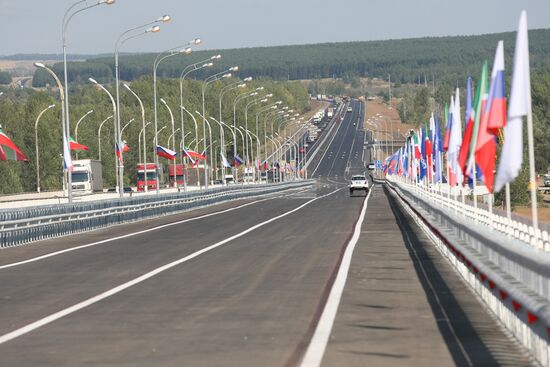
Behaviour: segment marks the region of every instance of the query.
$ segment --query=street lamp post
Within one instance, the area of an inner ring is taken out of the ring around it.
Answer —
[[[124,131],[127,127],[129,127],[130,124],[135,121],[135,118],[130,119],[123,127],[122,127],[120,135],[120,139],[122,140],[122,136]]]
[[[180,54],[189,54],[193,51],[188,45],[197,45],[202,42],[198,37],[185,45],[172,48],[158,53],[154,61],[153,66],[153,101],[154,121],[154,125],[155,137],[158,133],[158,125],[157,102],[157,71],[158,67],[162,61],[170,57]],[[156,190],[159,194],[159,178],[157,174],[156,181]],[[158,157],[155,153],[155,163],[158,168],[159,162]]]
[[[78,128],[80,124],[84,119],[85,117],[94,112],[94,110],[89,110],[91,111],[86,112],[77,122],[75,129],[75,139],[78,143],[79,142],[78,135]],[[78,159],[78,151],[76,154],[76,158]],[[70,133],[69,131],[69,135],[70,137]]]
[[[151,124],[151,122],[147,122],[141,129],[138,135],[138,145],[141,146],[142,138],[143,135],[145,141],[145,128]],[[143,155],[142,157],[141,150],[140,148],[139,153],[139,161],[144,163],[144,176],[147,172],[146,167],[145,167],[147,163],[146,150],[143,151]],[[147,191],[147,185],[146,184],[143,191]],[[142,145],[145,146],[145,143]],[[142,159],[143,156],[143,161]]]
[[[237,128],[236,109],[238,102],[247,98],[257,96],[259,92],[260,91],[264,89],[264,87],[259,87],[252,91],[253,92],[248,91],[237,95],[234,100],[233,103],[233,127],[234,131]],[[246,159],[245,154],[245,150],[246,144],[243,138],[243,146],[242,157]],[[237,142],[235,139],[234,144],[234,154],[237,154]],[[238,172],[235,172],[235,178],[237,173]],[[235,171],[237,171],[236,168]]]
[[[203,81],[201,90],[202,100],[202,106],[203,128],[203,144],[205,152],[207,148],[206,139],[206,126],[207,121],[205,115],[206,115],[205,106],[205,97],[206,89],[209,84],[218,80],[231,77],[233,72],[238,71],[239,67],[237,66],[233,66],[221,72],[215,74],[208,77]],[[208,169],[205,169],[205,178],[204,176],[205,184],[205,189],[208,189],[208,179],[209,181]]]
[[[100,162],[101,160],[101,130],[103,126],[109,119],[113,118],[113,115],[111,115],[101,122],[101,123],[98,129],[98,143],[99,156],[98,158]]]
[[[117,39],[115,43],[115,82],[116,86],[115,90],[116,94],[116,104],[117,112],[115,120],[116,132],[115,137],[116,143],[120,146],[121,142],[120,129],[120,114],[119,87],[120,83],[119,58],[119,50],[126,41],[148,33],[157,33],[160,31],[160,27],[154,24],[161,23],[165,23],[171,21],[171,17],[168,15],[164,15],[151,22],[134,27],[123,32]],[[142,111],[142,127],[144,124],[143,106],[141,101],[134,92],[130,90],[128,86],[126,87],[139,101]],[[144,170],[145,179],[147,176],[147,165],[145,161]],[[119,165],[122,167],[119,171],[121,176],[119,180],[122,180],[123,170],[123,165]],[[143,30],[145,27],[145,30],[139,33],[133,33],[136,31]],[[147,185],[145,185],[145,191],[147,191]],[[144,147],[145,145],[145,139],[144,140]],[[158,181],[157,186],[158,188]]]
[[[176,135],[175,134],[175,123],[174,116],[171,109],[170,108],[167,103],[163,98],[160,98],[161,103],[166,107],[169,113],[171,121],[172,132],[172,136]],[[174,159],[173,162],[174,183],[173,187],[177,187],[177,180],[175,179],[176,175],[176,159]],[[174,138],[172,148],[173,151],[176,151],[175,146],[175,136]]]
[[[123,184],[122,171],[120,167],[123,163],[121,161],[119,165],[119,158],[116,153],[117,146],[120,142],[118,138],[120,135],[118,134],[119,130],[117,127],[116,122],[114,127],[115,139],[115,169],[117,170],[116,174],[117,180],[117,188],[119,193],[119,197],[123,197]],[[113,116],[117,116],[117,109],[115,101],[112,95],[103,85],[99,83],[93,78],[89,78],[89,81],[105,92],[107,94],[111,101],[113,109]],[[122,153],[120,145],[118,145],[120,152],[122,158]]]
[[[94,112],[94,110],[89,110],[91,111],[86,112],[77,122],[75,129],[75,139],[78,143],[78,128],[80,124],[84,119],[85,117]]]
[[[67,189],[68,202],[71,203],[72,201],[72,180],[69,173],[68,161],[67,161],[70,157],[69,140],[67,136],[67,132],[65,120],[66,116],[65,111],[66,104],[65,103],[65,97],[64,88],[61,82],[57,76],[52,69],[46,66],[42,63],[34,63],[35,67],[43,68],[45,70],[53,77],[58,87],[60,96],[61,108],[62,131],[63,135],[62,143],[64,154],[64,162],[63,179],[64,185]],[[68,153],[69,157],[65,157]]]
[[[40,175],[39,158],[38,139],[38,135],[37,130],[40,119],[44,113],[50,109],[55,107],[55,104],[51,104],[53,105],[50,105],[39,113],[35,122],[35,138],[36,160],[36,164],[37,186],[37,193],[40,193],[41,190],[40,185]]]
[[[198,125],[195,116],[182,105],[181,108],[184,111],[191,117],[194,123],[195,133],[195,151],[198,151],[198,147],[197,147],[199,139],[198,138]],[[197,186],[200,187],[200,173],[199,168],[197,163],[195,166],[196,170],[197,180]]]
[[[253,77],[248,77],[244,79],[243,78],[243,82],[239,81],[228,85],[223,87],[220,92],[219,99],[219,121],[221,122],[223,121],[222,116],[222,103],[223,95],[231,90],[239,88],[243,88],[246,86],[246,82],[251,81]],[[227,160],[227,151],[224,137],[222,140],[223,154]],[[222,167],[223,171],[222,177],[224,185],[226,183],[225,178],[225,171],[226,167]],[[220,123],[220,130],[222,136],[223,134],[223,129]]]
[[[64,116],[62,120],[63,124],[63,128],[62,130],[64,138],[67,142],[67,145],[70,138],[70,125],[68,89],[67,55],[67,31],[69,23],[74,16],[79,13],[102,4],[110,5],[114,4],[116,0],[99,0],[94,4],[88,5],[86,0],[79,0],[71,5],[64,14],[62,22],[62,40],[63,58],[64,80],[64,97],[62,102],[64,105],[62,109]],[[68,191],[68,201],[72,203],[72,178],[66,168],[66,180]],[[86,5],[82,8],[78,9],[74,9],[83,4]]]
[[[267,94],[266,96],[260,97],[249,102],[245,107],[245,129],[248,129],[248,109],[255,104],[260,103],[264,103],[268,101],[268,98],[272,97],[272,94]],[[246,153],[247,159],[249,158],[248,145],[246,147]]]
[[[147,178],[147,170],[146,147],[146,134],[145,130],[146,126],[151,123],[145,123],[145,112],[143,103],[140,97],[130,88],[128,84],[124,83],[124,87],[138,100],[140,106],[141,112],[142,124],[142,128],[140,132],[140,138],[142,131],[144,136],[143,143],[143,153],[144,161],[141,160],[141,153],[139,158],[140,162],[143,162],[144,166],[144,177]],[[144,191],[147,192],[148,190],[148,186],[146,183],[144,186]],[[141,141],[139,142],[139,146],[141,147]],[[140,149],[139,152],[141,152],[141,148]]]
[[[183,153],[183,149],[185,146],[185,136],[188,134],[185,134],[184,120],[183,95],[183,83],[187,75],[194,71],[213,66],[213,61],[221,59],[221,55],[217,54],[209,58],[193,64],[189,65],[183,69],[180,75],[180,109],[181,131],[182,141],[181,139],[182,152],[181,159],[183,170],[184,191],[187,191],[187,181],[186,158]]]
[[[213,158],[212,149],[214,142],[213,144],[212,135],[212,129],[210,124],[203,114],[197,111],[194,112],[203,118],[203,122],[205,123],[208,128],[209,134],[208,133],[209,141],[208,139],[209,143],[204,149],[204,153],[208,156],[207,157],[210,161],[210,163],[209,170],[213,168]],[[206,161],[205,159],[205,163],[206,165]],[[207,188],[206,185],[205,188]]]
[[[275,107],[273,111],[269,111],[264,117],[264,157],[267,162],[268,154],[268,150],[267,148],[268,146],[267,141],[268,143],[267,122],[268,118],[274,115],[282,113],[283,111],[279,109],[280,104],[282,104],[282,101],[278,101],[275,103]]]

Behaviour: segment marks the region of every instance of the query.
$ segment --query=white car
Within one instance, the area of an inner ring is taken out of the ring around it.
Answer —
[[[352,112],[353,111],[352,107],[348,107],[347,110],[347,112]]]
[[[367,167],[369,171],[372,171],[376,169],[376,167],[375,163],[371,162],[372,163],[369,163]]]
[[[368,194],[369,186],[368,181],[365,175],[353,175],[351,179],[351,182],[349,186],[349,191],[351,197],[355,191],[364,191],[366,196],[367,192]]]

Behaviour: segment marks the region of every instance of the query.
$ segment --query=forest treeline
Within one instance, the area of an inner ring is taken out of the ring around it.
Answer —
[[[27,88],[8,89],[0,99],[0,122],[2,129],[26,155],[30,162],[0,162],[0,194],[36,191],[35,122],[39,113],[53,103],[57,106],[44,113],[38,125],[38,145],[42,190],[60,190],[62,186],[61,176],[62,158],[61,109],[59,105],[59,92],[55,87],[39,91]],[[105,187],[114,186],[116,180],[115,173],[114,125],[109,116],[113,115],[112,105],[107,94],[90,84],[72,84],[69,89],[71,134],[75,138],[75,124],[87,111],[94,110],[79,125],[78,142],[89,147],[89,151],[79,152],[78,159],[99,159],[99,125],[108,118],[101,130],[101,145],[104,183]],[[224,94],[222,106],[222,118],[230,124],[233,120],[233,102],[237,94],[251,92],[260,85],[265,88],[260,94],[274,93],[270,103],[281,100],[283,104],[302,112],[309,108],[307,90],[300,82],[284,82],[262,79],[253,81],[245,88],[233,89]],[[133,119],[124,132],[122,138],[127,141],[130,151],[124,155],[125,185],[135,181],[135,168],[139,158],[138,137],[142,128],[141,111],[138,100],[124,88],[120,88],[120,105],[121,127]],[[181,128],[179,80],[160,79],[157,86],[159,100],[157,108],[158,114],[159,144],[168,147],[168,139],[172,133],[171,120],[168,110],[160,101],[160,97],[165,100],[175,116],[175,129]],[[134,80],[131,84],[132,89],[144,102],[146,122],[153,122],[153,101],[152,78],[147,76]],[[237,81],[234,77],[226,80],[209,84],[205,98],[207,116],[219,117],[219,95],[222,87]],[[190,111],[202,111],[201,94],[202,81],[184,80],[184,105]],[[148,162],[153,161],[153,123],[146,128],[146,135]],[[248,109],[249,130],[255,131],[256,113],[267,104],[256,104]],[[186,145],[194,139],[194,123],[188,115],[184,115],[185,131],[193,133],[186,138]],[[237,107],[237,123],[244,126],[244,114],[245,104],[254,98],[250,98],[240,102]],[[219,126],[211,121],[213,140],[219,141]],[[199,140],[202,140],[202,120],[197,116],[199,127]],[[258,135],[263,137],[263,114]],[[106,86],[114,96],[114,84]],[[181,131],[177,131],[176,142],[181,141]],[[231,145],[227,156],[232,157]],[[197,147],[202,152],[202,144]],[[77,156],[73,151],[73,159]],[[48,84],[54,84],[52,79]],[[194,143],[189,147],[194,148]]]
[[[280,80],[290,80],[328,78],[376,77],[386,79],[390,73],[393,81],[398,84],[449,81],[463,80],[463,75],[477,73],[481,61],[487,58],[491,59],[498,40],[504,40],[506,62],[511,61],[515,36],[515,32],[472,36],[436,37],[396,40],[330,43],[319,44],[199,51],[195,51],[190,55],[169,58],[162,62],[158,70],[159,75],[167,77],[178,77],[184,68],[191,63],[198,62],[218,53],[224,56],[217,64],[222,68],[239,65],[247,76],[262,76]],[[70,81],[86,80],[88,74],[99,73],[106,78],[112,78],[114,74],[114,57],[87,58],[87,63],[69,63]],[[122,80],[132,80],[145,75],[151,75],[155,54],[141,54],[139,55],[121,55],[120,60],[120,72]],[[532,68],[536,70],[550,62],[550,29],[529,30],[530,51]],[[38,69],[34,86],[44,86],[45,79],[39,76],[44,72]],[[203,78],[208,72],[199,71],[193,76]],[[58,71],[61,65],[55,65]]]

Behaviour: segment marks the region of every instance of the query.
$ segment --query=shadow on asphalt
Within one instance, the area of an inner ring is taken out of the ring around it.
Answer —
[[[426,246],[434,246],[417,236],[418,227],[411,217],[405,215],[394,197],[383,187],[400,229],[403,234],[403,238],[419,279],[427,297],[439,329],[457,366],[471,365],[480,366],[490,366],[499,365],[473,326],[469,318],[449,287],[437,266],[433,261],[433,254],[429,255]],[[405,234],[409,234],[410,242]]]

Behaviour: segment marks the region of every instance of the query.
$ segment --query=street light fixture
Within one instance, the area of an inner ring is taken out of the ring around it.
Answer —
[[[64,179],[63,181],[65,186],[67,189],[68,202],[71,203],[72,201],[72,178],[69,173],[69,162],[66,160],[70,160],[69,139],[67,136],[67,132],[65,120],[66,116],[65,111],[66,104],[65,103],[65,97],[64,88],[61,82],[57,76],[52,69],[48,67],[43,63],[35,62],[33,66],[46,70],[54,79],[58,87],[60,96],[61,107],[62,111],[61,112],[62,128],[63,136],[62,143],[64,154],[64,171],[63,175]],[[69,155],[68,157],[65,155]]]
[[[145,123],[145,112],[143,103],[140,97],[130,88],[128,84],[124,83],[124,87],[131,93],[132,93],[138,101],[140,105],[142,121],[142,131],[144,136],[143,141],[143,157],[145,161],[141,162],[141,152],[140,155],[140,163],[144,163],[144,177],[148,177],[147,174],[147,165],[146,134],[145,129],[148,124]],[[147,192],[148,190],[148,186],[146,183],[144,186],[144,191]],[[140,146],[140,153],[141,151],[141,143]],[[140,135],[141,137],[141,130]]]
[[[187,46],[194,45],[198,45],[202,43],[202,40],[199,38],[195,38],[184,45],[175,47],[158,53],[154,61],[153,66],[153,95],[154,125],[155,135],[157,134],[158,126],[157,101],[157,70],[160,63],[164,60],[170,57],[180,54],[190,54],[193,50]],[[159,193],[159,178],[157,174],[156,181],[156,192]],[[155,153],[154,160],[155,158],[155,164],[158,168],[159,164],[158,157]]]
[[[39,157],[38,140],[38,136],[37,129],[39,121],[43,114],[50,109],[54,108],[56,104],[51,104],[53,105],[50,105],[39,113],[35,122],[35,135],[36,163],[37,185],[37,193],[40,193],[40,176]],[[1,92],[0,95],[2,94]]]
[[[117,181],[117,188],[119,193],[119,197],[123,197],[123,186],[122,163],[119,159],[121,160],[122,156],[122,151],[120,137],[120,126],[117,127],[116,120],[114,125],[115,141],[115,165]],[[113,96],[103,85],[99,83],[93,78],[89,78],[88,80],[106,93],[109,97],[112,103],[113,111],[113,116],[117,116],[117,107]],[[120,159],[117,155],[116,151],[117,147],[120,149]]]
[[[182,148],[185,147],[185,135],[184,119],[183,96],[183,82],[187,75],[199,69],[212,67],[214,64],[212,61],[221,59],[221,55],[217,54],[206,59],[190,65],[186,66],[182,71],[180,75],[180,109],[181,131],[182,138],[181,142]],[[188,190],[187,189],[187,184],[185,164],[185,157],[182,153],[181,157],[181,161],[184,168],[183,172],[184,174],[183,180],[184,182],[184,191]]]
[[[206,150],[206,124],[208,123],[206,118],[205,103],[205,95],[206,89],[209,84],[218,80],[227,78],[232,77],[232,72],[235,72],[239,70],[238,66],[233,66],[224,71],[215,74],[210,76],[205,79],[202,85],[201,91],[202,97],[202,106],[203,128],[203,142],[205,152]],[[205,189],[208,189],[209,169],[205,169],[205,173],[204,177],[205,183]]]
[[[111,115],[101,122],[101,123],[98,129],[98,143],[99,156],[98,158],[100,162],[101,160],[101,130],[103,126],[109,119],[113,118],[113,115]]]
[[[161,103],[166,107],[170,115],[171,121],[172,132],[172,136],[175,136],[175,124],[174,117],[172,111],[165,100],[162,98],[160,98]],[[177,180],[175,179],[176,175],[176,159],[173,160],[174,183],[174,187],[177,187]],[[176,151],[175,146],[175,137],[174,138],[172,148],[173,151]]]
[[[116,95],[115,134],[115,138],[117,146],[121,147],[120,119],[119,82],[120,78],[119,65],[119,49],[129,40],[141,36],[148,33],[157,33],[161,30],[157,23],[165,23],[171,21],[171,17],[168,15],[164,15],[152,21],[129,29],[120,34],[115,43],[115,89]],[[147,165],[145,164],[144,174],[147,175]],[[121,180],[123,173],[123,164],[120,172]],[[142,120],[144,120],[143,113],[142,115]],[[143,32],[136,32],[140,30]],[[138,96],[134,94],[134,96]]]
[[[86,112],[78,121],[75,128],[75,138],[77,142],[79,141],[78,136],[78,128],[80,124],[84,119],[85,117],[94,112],[94,110],[89,110],[91,111]],[[76,158],[78,159],[78,151],[76,154]],[[70,130],[69,132],[69,137],[70,135]]]

